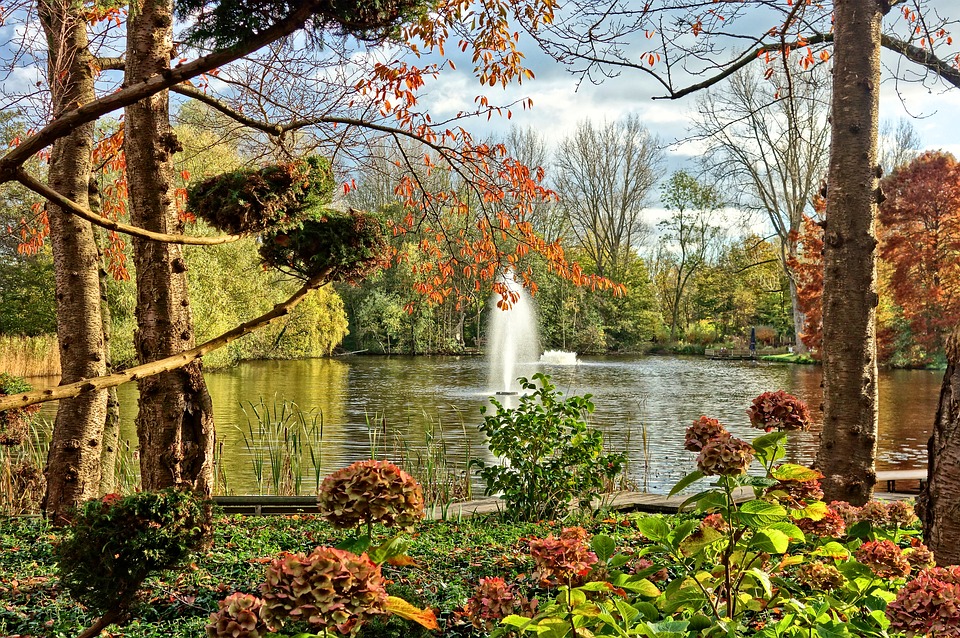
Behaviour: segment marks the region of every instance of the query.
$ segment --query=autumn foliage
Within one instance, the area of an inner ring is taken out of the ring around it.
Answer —
[[[879,219],[880,257],[890,265],[889,291],[898,312],[909,327],[914,344],[927,356],[941,350],[948,330],[954,325],[960,309],[960,165],[952,154],[936,151],[922,154],[912,162],[893,173],[882,183],[886,199],[880,206]]]
[[[803,329],[799,337],[814,356],[818,356],[822,343],[822,311],[823,271],[823,230],[812,217],[804,216],[801,230],[797,238],[798,244],[798,256],[788,258],[788,264],[797,282],[799,306],[805,317]],[[826,202],[819,198],[814,204],[821,213]]]

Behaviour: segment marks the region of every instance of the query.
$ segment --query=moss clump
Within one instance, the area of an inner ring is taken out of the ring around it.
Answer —
[[[260,251],[261,258],[265,264],[302,279],[309,279],[328,271],[327,280],[359,280],[383,264],[387,256],[387,244],[384,223],[379,217],[353,210],[345,212],[329,210],[317,218],[305,220],[295,227],[270,233],[264,236]]]
[[[194,45],[211,45],[219,49],[240,45],[300,8],[303,2],[292,0],[222,0],[214,2],[207,0],[176,0],[175,11],[178,19],[194,21],[186,35],[187,41]],[[420,0],[367,0],[363,2],[352,0],[314,0],[311,7],[313,15],[308,33],[317,39],[326,30],[365,41],[376,42],[399,37],[401,24],[416,18],[429,8],[430,3]]]
[[[281,230],[295,226],[307,218],[321,214],[323,207],[330,203],[334,187],[334,180],[330,161],[318,156],[312,156],[304,159],[253,169],[241,169],[221,174],[191,187],[188,192],[187,209],[217,229],[230,234],[260,233],[269,230]]]

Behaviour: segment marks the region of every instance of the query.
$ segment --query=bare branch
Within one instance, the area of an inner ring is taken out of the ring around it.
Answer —
[[[18,169],[15,174],[15,178],[19,183],[68,211],[94,224],[110,230],[150,240],[174,244],[195,245],[215,245],[233,242],[241,238],[239,235],[226,235],[207,237],[162,233],[150,231],[134,226],[115,221],[97,214],[58,193],[54,190],[26,173],[22,169]]]
[[[0,184],[16,179],[16,169],[30,157],[79,125],[93,121],[105,114],[129,105],[149,96],[240,58],[280,38],[287,36],[303,26],[316,10],[318,3],[314,0],[298,4],[296,9],[286,18],[241,45],[224,50],[215,52],[151,77],[144,81],[127,87],[109,95],[77,107],[60,115],[33,136],[27,138],[18,146],[0,159]]]
[[[230,343],[251,332],[267,325],[289,314],[310,292],[326,283],[333,270],[332,266],[309,280],[289,298],[261,316],[244,323],[198,346],[169,357],[129,368],[118,373],[85,379],[72,383],[14,395],[0,397],[0,411],[24,407],[50,401],[75,397],[86,392],[102,390],[135,380],[178,369],[205,355]]]

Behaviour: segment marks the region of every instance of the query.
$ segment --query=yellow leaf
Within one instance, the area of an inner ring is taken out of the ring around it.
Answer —
[[[400,598],[388,595],[386,605],[386,610],[390,613],[405,619],[413,621],[428,629],[439,629],[434,612],[430,609],[422,610]]]

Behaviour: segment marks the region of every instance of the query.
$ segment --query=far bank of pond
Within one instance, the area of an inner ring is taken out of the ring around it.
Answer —
[[[431,436],[435,446],[441,436],[448,455],[463,468],[467,455],[489,457],[476,426],[481,422],[480,408],[489,404],[487,361],[480,357],[353,356],[330,359],[252,362],[206,375],[215,408],[215,417],[231,493],[256,493],[251,454],[241,435],[247,428],[248,402],[273,404],[274,398],[293,400],[304,410],[318,409],[323,415],[322,475],[371,454],[369,427],[386,428],[387,436],[379,441],[380,456],[397,456],[401,447],[409,454],[421,453]],[[684,429],[701,414],[720,419],[735,435],[750,439],[758,434],[748,426],[745,411],[751,399],[763,391],[783,389],[806,400],[816,423],[810,432],[791,435],[790,457],[794,462],[811,463],[816,451],[822,397],[821,368],[749,361],[712,361],[697,357],[639,356],[583,356],[577,365],[531,365],[518,373],[548,372],[565,395],[592,393],[596,409],[589,421],[604,431],[608,448],[628,451],[631,476],[638,486],[662,493],[693,468],[694,455],[683,450]],[[926,442],[934,419],[942,371],[894,370],[880,372],[880,429],[878,469],[905,469],[926,466]],[[136,385],[121,386],[122,437],[135,442]],[[305,493],[312,492],[314,469],[304,460]]]

